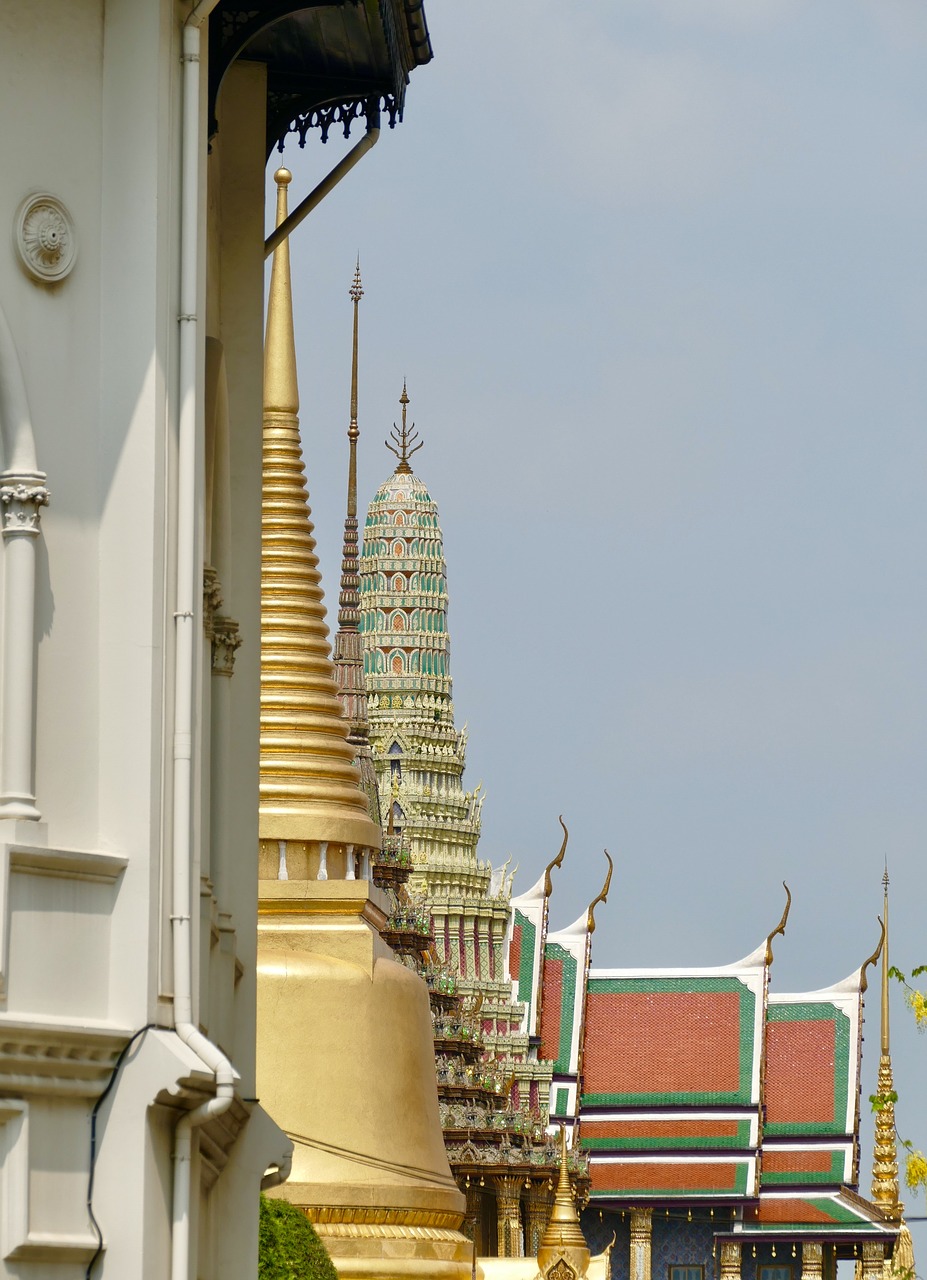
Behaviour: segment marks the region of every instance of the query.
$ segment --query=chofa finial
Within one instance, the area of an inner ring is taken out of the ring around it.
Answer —
[[[594,909],[598,903],[606,901],[612,877],[613,869],[613,861],[607,850],[603,851],[608,864],[608,869],[604,885],[601,891],[589,906],[587,914],[587,930],[589,934],[593,933],[595,929]]]
[[[418,442],[418,434],[413,423],[411,427],[407,427],[407,407],[410,401],[407,394],[406,381],[404,377],[402,396],[400,396],[400,403],[402,407],[402,425],[399,429],[394,422],[390,436],[393,442],[385,441],[386,447],[400,460],[396,469],[397,473],[411,473],[409,462],[410,457],[423,446],[423,442]]]
[[[548,899],[552,893],[552,884],[551,873],[554,868],[558,868],[562,865],[568,843],[569,833],[561,814],[558,819],[564,834],[562,843],[558,855],[545,867],[544,894]]]

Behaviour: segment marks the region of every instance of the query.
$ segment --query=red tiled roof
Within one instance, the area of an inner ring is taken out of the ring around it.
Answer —
[[[591,1162],[590,1167],[591,1190],[593,1194],[650,1194],[659,1195],[690,1192],[708,1194],[743,1194],[745,1190],[746,1166],[744,1162],[726,1161],[690,1161],[686,1162],[658,1161],[619,1161],[613,1162]]]
[[[512,978],[517,980],[520,970],[522,938],[522,926],[516,923],[513,929],[509,950],[509,964],[508,971]]]
[[[834,1121],[836,1028],[833,1019],[822,1019],[799,1021],[769,1021],[767,1031],[766,1117],[769,1124],[829,1123]]]
[[[736,991],[630,991],[590,994],[586,1024],[584,1090],[591,1094],[677,1094],[736,1093],[740,1085],[741,1007]]]
[[[548,957],[545,962],[544,977],[543,1002],[541,1016],[541,1044],[539,1054],[541,1059],[556,1060],[559,1056],[563,986],[563,961]]]
[[[829,1149],[793,1151],[771,1150],[764,1151],[763,1160],[763,1175],[782,1173],[831,1173],[833,1158],[833,1152]]]

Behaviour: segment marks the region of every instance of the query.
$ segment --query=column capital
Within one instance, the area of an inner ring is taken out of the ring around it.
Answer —
[[[234,670],[236,652],[242,642],[237,621],[218,613],[212,620],[212,669],[214,674],[231,677]]]
[[[0,504],[2,508],[2,531],[4,536],[22,534],[37,535],[40,527],[40,508],[49,504],[50,494],[44,482],[46,477],[42,472],[17,474],[0,472]]]

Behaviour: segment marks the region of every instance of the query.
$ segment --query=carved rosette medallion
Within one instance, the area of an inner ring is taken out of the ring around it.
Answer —
[[[46,193],[39,193],[27,197],[18,208],[14,224],[14,243],[19,256],[28,273],[35,279],[45,283],[56,283],[67,277],[73,269],[77,255],[77,240],[73,219],[64,204],[58,198]]]
[[[3,536],[18,534],[38,534],[40,526],[40,508],[49,502],[50,492],[44,485],[30,482],[13,482],[0,486],[0,500]]]

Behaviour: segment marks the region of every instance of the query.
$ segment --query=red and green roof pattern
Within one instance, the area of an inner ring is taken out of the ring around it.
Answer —
[[[893,1234],[898,1225],[885,1220],[879,1210],[845,1188],[824,1194],[798,1195],[762,1192],[757,1205],[745,1207],[743,1219],[734,1234],[741,1237],[809,1235],[818,1239]]]
[[[590,1161],[591,1196],[592,1200],[613,1199],[661,1200],[723,1197],[727,1200],[755,1195],[756,1186],[755,1159],[731,1160],[689,1157],[684,1159],[646,1160],[627,1158],[594,1159]]]
[[[809,997],[778,1000],[771,996],[767,1013],[766,1127],[766,1137],[799,1136],[853,1135],[856,1125],[856,1103],[858,1084],[858,1030],[854,1025],[853,1008],[847,1009],[848,1001]],[[858,1009],[858,993],[853,1000]]]
[[[858,1126],[860,991],[858,974],[832,989],[803,995],[768,996],[765,948],[737,966],[711,971],[590,971],[587,987],[579,1138],[591,1161],[591,1199],[600,1203],[706,1198],[734,1203],[779,1196],[769,1214],[785,1213],[779,1200],[784,1196],[801,1222],[801,1204],[819,1213],[848,1214],[857,1226],[859,1215],[832,1197],[853,1179]]]
[[[762,1002],[762,986],[734,976],[640,977],[589,977],[586,1013],[583,1107],[656,1106],[757,1105],[761,1046],[757,1032],[757,1011]]]
[[[573,1045],[578,999],[582,996],[578,979],[581,975],[581,967],[574,955],[559,943],[548,942],[545,948],[544,975],[544,994],[541,1017],[541,1040],[540,1057],[553,1061],[555,1076],[575,1073],[576,1067]]]

